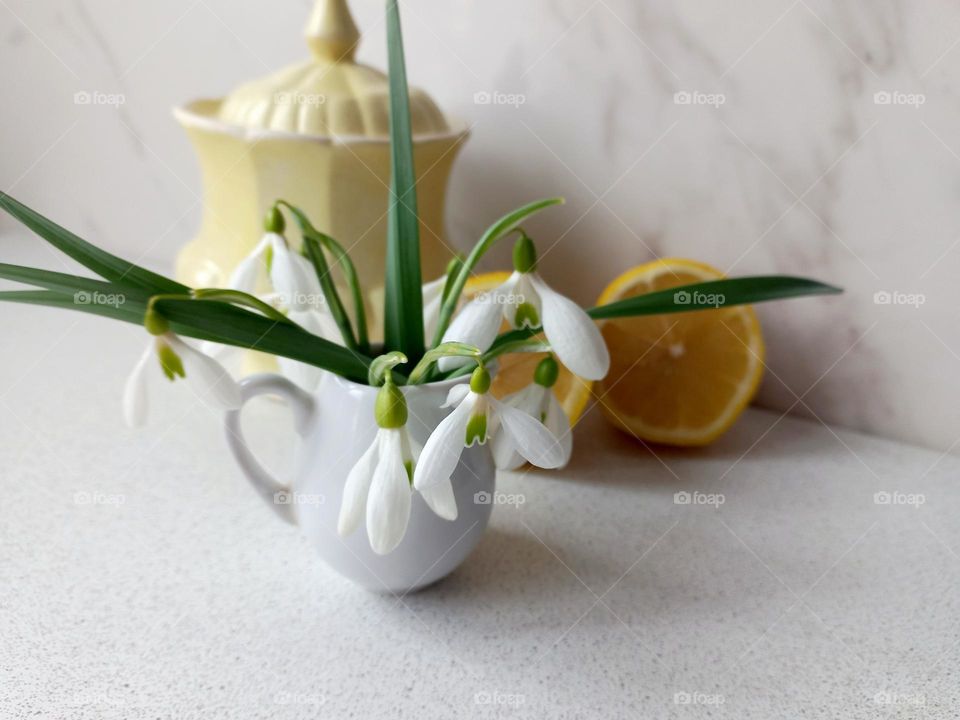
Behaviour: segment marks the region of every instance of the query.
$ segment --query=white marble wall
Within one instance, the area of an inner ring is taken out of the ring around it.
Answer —
[[[880,1],[773,0],[656,2],[647,0],[406,0],[403,7],[413,82],[427,88],[448,111],[475,123],[473,138],[455,169],[449,224],[453,240],[464,246],[497,214],[533,197],[563,193],[570,204],[536,225],[541,242],[558,242],[544,257],[544,272],[588,303],[619,269],[658,256],[690,256],[737,274],[783,272],[815,275],[848,288],[843,298],[778,304],[762,308],[771,355],[761,403],[948,450],[960,448],[960,325],[956,308],[960,292],[960,7],[940,0]],[[168,109],[188,97],[221,95],[239,82],[305,55],[299,34],[311,2],[70,0],[1,0],[0,5],[0,185],[102,243],[164,265],[197,225],[199,179],[192,152]],[[368,33],[360,58],[381,66],[384,60],[381,0],[352,0],[358,22]],[[75,92],[123,93],[120,107],[75,104]],[[677,92],[722,94],[723,104],[676,104]],[[877,292],[921,294],[923,304],[876,304]],[[521,95],[520,106],[475,103],[479,92]]]

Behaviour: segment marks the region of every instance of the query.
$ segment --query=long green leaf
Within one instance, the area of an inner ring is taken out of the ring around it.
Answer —
[[[143,288],[129,286],[63,273],[28,267],[0,263],[0,278],[31,285],[49,290],[76,295],[75,301],[81,304],[91,304],[97,301],[97,295],[114,296],[122,296],[124,302],[127,297],[147,300],[151,293]]]
[[[155,306],[171,324],[171,329],[179,335],[249,349],[286,357],[325,369],[361,383],[366,383],[368,358],[312,334],[295,325],[275,321],[258,314],[226,303],[204,300],[185,300],[157,300]],[[117,305],[76,303],[72,292],[35,290],[0,292],[0,300],[74,310],[142,326],[147,303],[138,297]]]
[[[787,276],[757,276],[729,279],[691,284],[628,298],[624,300],[586,310],[589,315],[596,320],[626,317],[655,315],[706,310],[808,296],[840,294],[842,289],[812,280]],[[497,337],[486,356],[495,356],[511,351],[506,346],[524,341],[541,333],[541,328],[527,329],[509,331]],[[709,304],[709,300],[720,301]]]
[[[431,347],[439,345],[456,309],[465,286],[474,268],[485,253],[491,249],[496,242],[513,232],[527,218],[549,207],[562,204],[566,201],[562,198],[550,198],[532,202],[505,215],[488,228],[462,265],[451,287],[444,294],[445,299],[442,305],[437,328]]]
[[[786,276],[755,276],[696,283],[632,297],[589,310],[588,314],[595,319],[604,319],[645,315],[677,313],[764,302],[805,296],[838,294],[843,291],[839,288],[808,279]]]
[[[0,291],[0,301],[43,306],[60,309],[71,310],[136,324],[142,325],[144,314],[144,305],[139,303],[127,303],[115,305],[107,304],[85,304],[76,302],[74,295],[50,290],[20,290],[16,291]]]
[[[282,356],[325,369],[361,383],[365,383],[370,359],[354,351],[316,336],[297,326],[279,323],[252,312],[223,303],[202,300],[158,300],[155,306],[170,323],[182,328],[182,334],[197,338],[197,332],[223,336],[226,344]]]
[[[386,349],[403,351],[412,362],[416,363],[424,351],[424,336],[418,211],[408,88],[398,4],[398,0],[387,0],[387,35],[390,93],[390,129],[392,165],[386,261],[384,327]]]
[[[102,277],[108,280],[147,289],[155,293],[180,293],[189,292],[188,287],[101,250],[23,204],[6,193],[0,192],[0,207],[59,250]]]

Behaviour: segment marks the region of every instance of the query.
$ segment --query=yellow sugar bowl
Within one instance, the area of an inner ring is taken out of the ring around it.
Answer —
[[[385,74],[354,61],[354,52],[360,37],[345,0],[317,0],[305,32],[312,59],[241,86],[224,99],[194,101],[173,111],[196,148],[203,176],[204,208],[200,233],[179,252],[176,278],[193,287],[223,287],[237,263],[251,251],[262,233],[262,217],[275,200],[283,199],[304,209],[315,226],[347,247],[358,268],[363,287],[370,289],[371,327],[376,329],[381,310],[376,299],[382,297],[391,159],[389,136],[389,84]],[[424,281],[441,276],[451,254],[443,238],[446,186],[455,156],[469,133],[464,125],[448,119],[424,91],[409,90],[421,231]]]

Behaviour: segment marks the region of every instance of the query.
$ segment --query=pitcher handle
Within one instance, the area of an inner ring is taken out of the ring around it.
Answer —
[[[242,407],[252,398],[266,394],[277,395],[289,401],[293,413],[296,432],[303,438],[314,414],[314,402],[310,395],[284,377],[274,374],[261,374],[248,377],[240,381],[242,397],[241,407],[227,412],[225,416],[225,428],[228,445],[244,474],[256,491],[275,511],[280,517],[289,523],[296,524],[296,519],[290,486],[280,483],[261,465],[247,445],[240,422]]]

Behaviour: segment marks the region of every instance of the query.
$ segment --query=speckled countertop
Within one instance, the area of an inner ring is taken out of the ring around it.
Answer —
[[[0,369],[0,718],[418,718],[491,717],[546,718],[943,718],[957,716],[960,654],[960,459],[754,410],[710,450],[652,452],[609,429],[595,412],[578,428],[575,462],[563,472],[500,476],[501,489],[525,496],[522,507],[496,507],[491,528],[475,553],[453,576],[425,592],[404,597],[374,596],[327,571],[297,530],[278,521],[246,485],[226,453],[219,419],[176,387],[154,392],[153,425],[137,433],[121,426],[118,386],[144,343],[141,331],[82,316],[0,307],[4,338]],[[249,409],[248,426],[274,468],[282,472],[284,412],[265,401]],[[682,492],[713,495],[711,504],[677,503]]]

